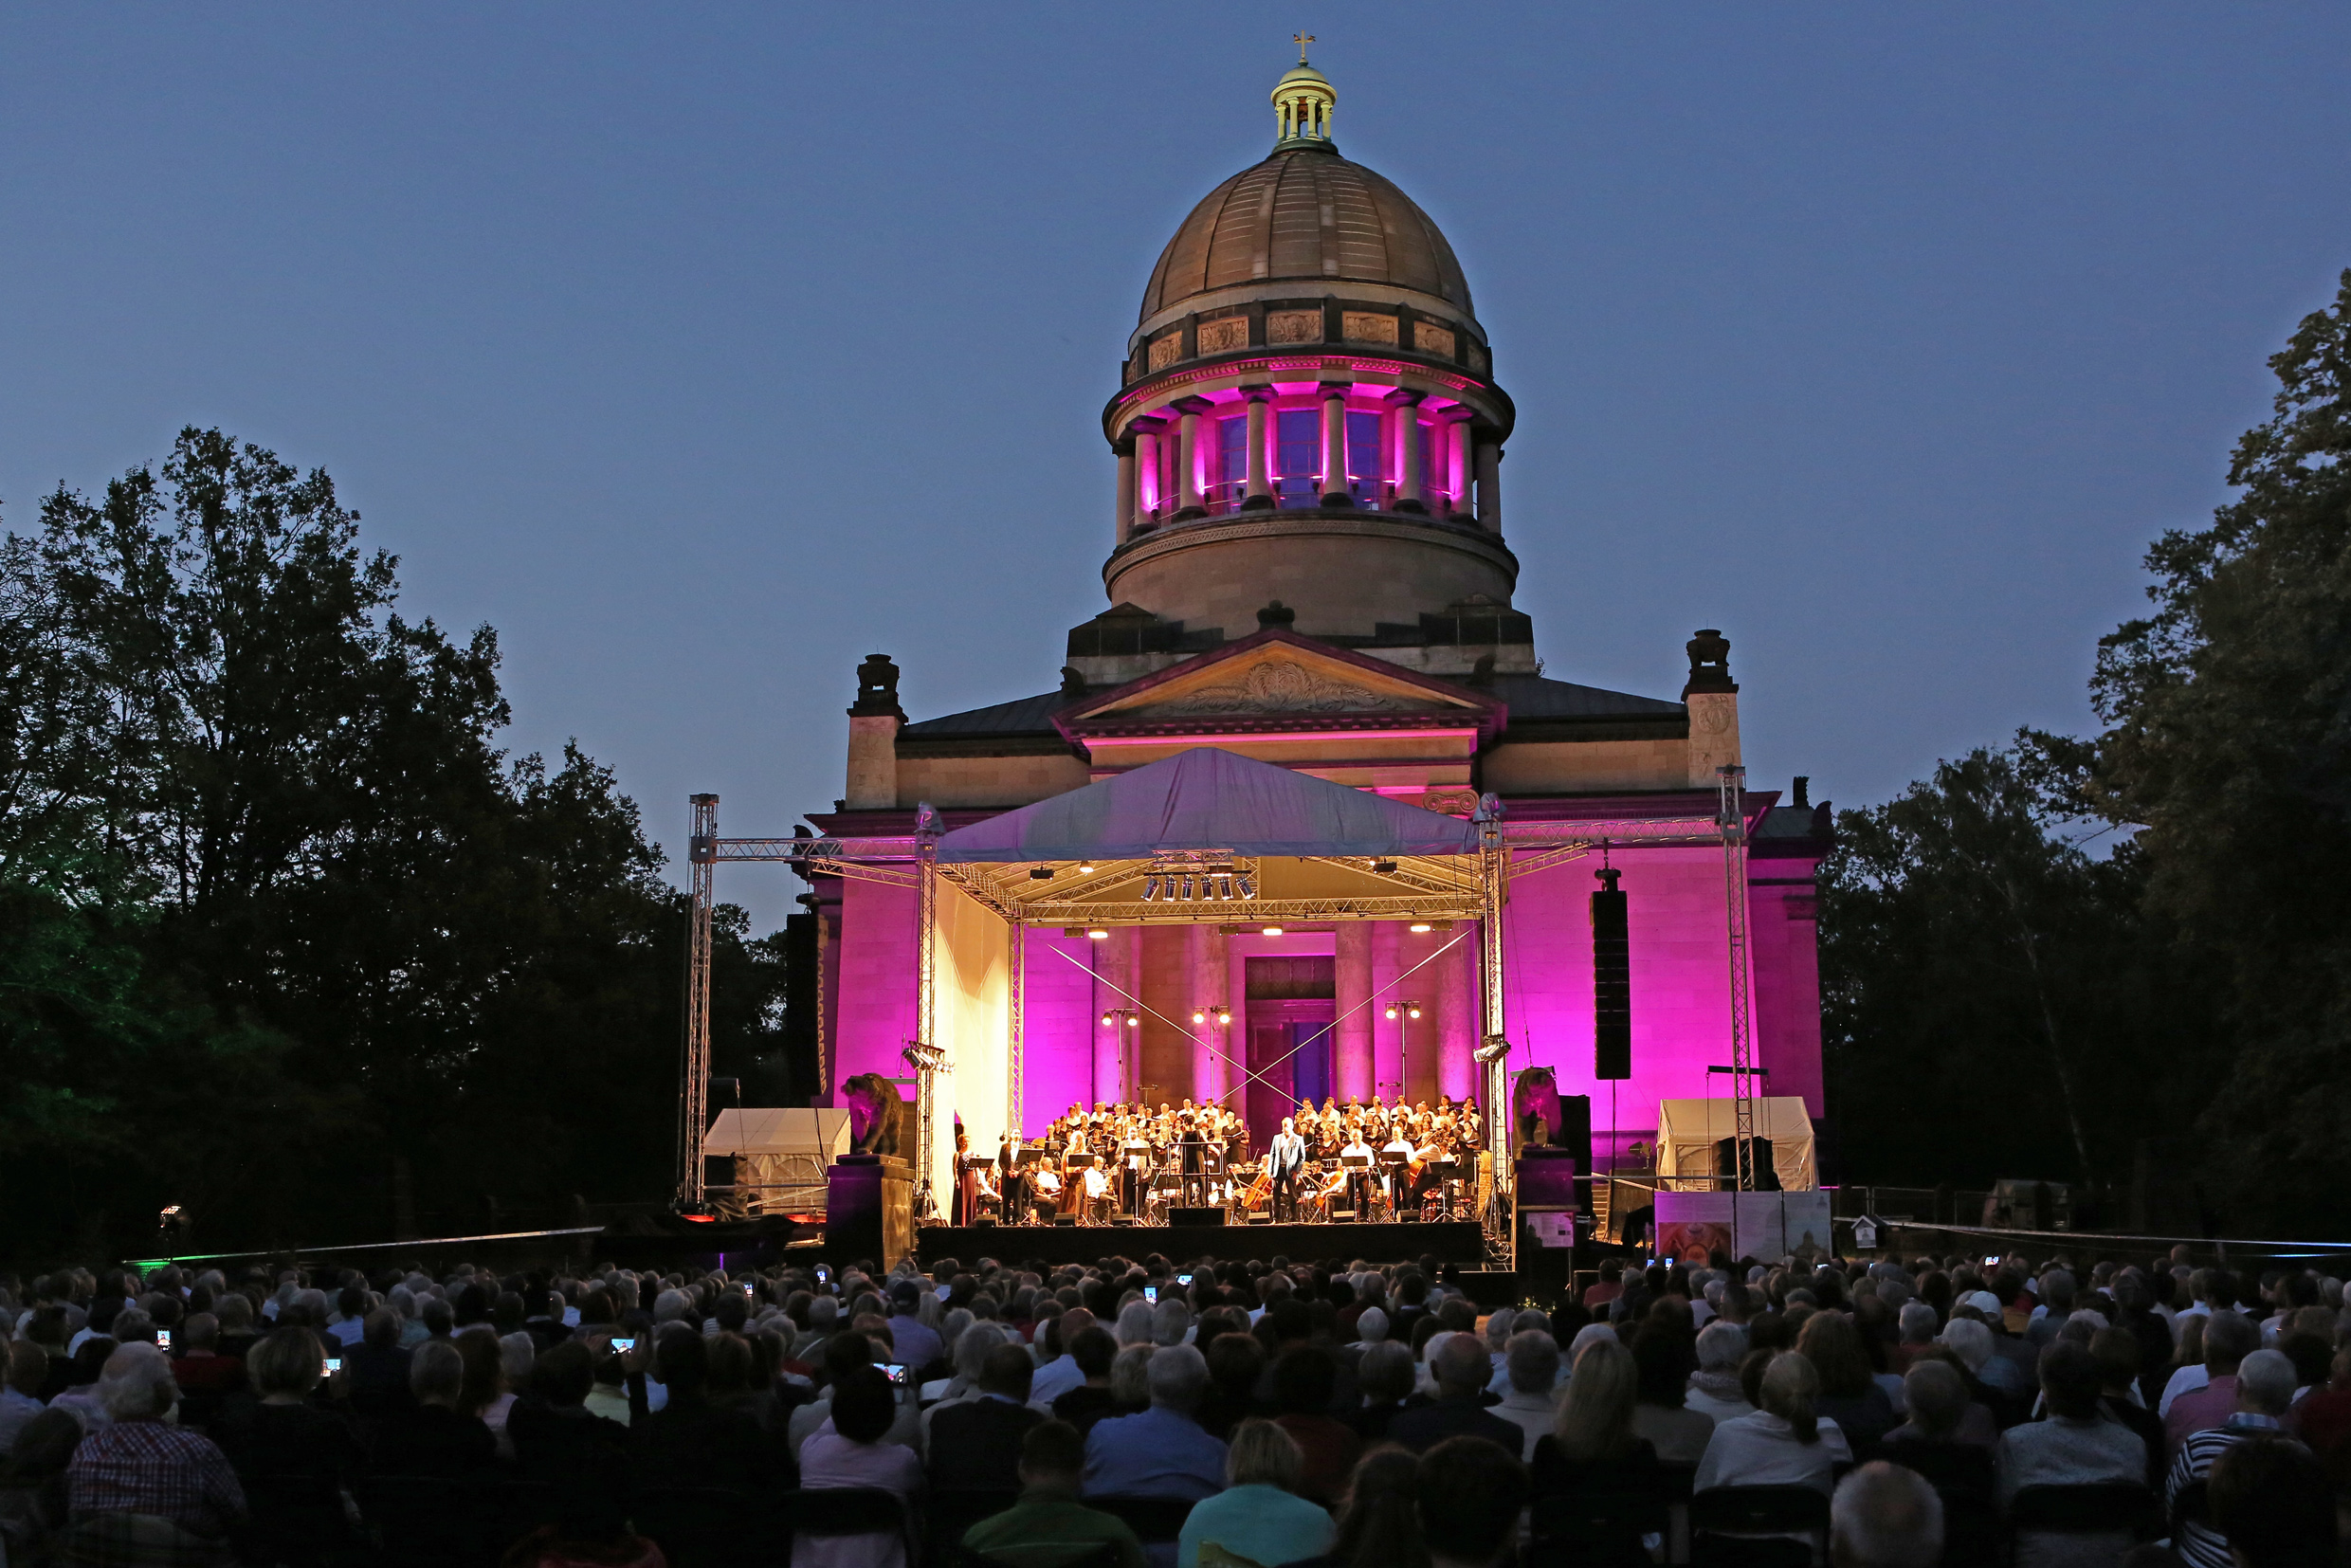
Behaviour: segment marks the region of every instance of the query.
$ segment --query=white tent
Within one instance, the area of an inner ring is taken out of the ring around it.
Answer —
[[[849,1112],[845,1108],[760,1107],[720,1110],[705,1135],[705,1154],[734,1156],[735,1207],[747,1213],[822,1211],[825,1204],[829,1164],[850,1149]]]
[[[1734,1101],[1724,1098],[1661,1101],[1657,1135],[1657,1167],[1660,1179],[1711,1178],[1716,1175],[1715,1149],[1721,1140],[1734,1136],[1737,1126]],[[1759,1097],[1753,1101],[1755,1135],[1771,1140],[1774,1169],[1783,1192],[1813,1191],[1818,1187],[1813,1125],[1800,1097]]]

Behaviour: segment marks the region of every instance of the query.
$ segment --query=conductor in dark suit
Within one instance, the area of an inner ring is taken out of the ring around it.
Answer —
[[[1023,1437],[1047,1417],[1028,1405],[1034,1365],[1027,1350],[1017,1343],[994,1347],[986,1358],[978,1380],[980,1398],[939,1404],[930,1417],[928,1481],[932,1491],[960,1488],[1016,1490],[1019,1486],[1018,1465]]]
[[[1205,1164],[1206,1143],[1196,1121],[1187,1116],[1182,1125],[1178,1143],[1183,1182],[1184,1201],[1189,1206],[1202,1206],[1206,1197]]]

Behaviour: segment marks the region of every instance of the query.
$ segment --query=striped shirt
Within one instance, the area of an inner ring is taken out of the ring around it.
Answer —
[[[2176,1508],[2179,1494],[2191,1484],[2207,1480],[2215,1465],[2230,1449],[2254,1438],[2282,1435],[2278,1419],[2254,1413],[2237,1412],[2223,1426],[2194,1431],[2182,1439],[2165,1484],[2166,1509]],[[2174,1533],[2173,1545],[2190,1568],[2233,1568],[2233,1559],[2226,1539],[2206,1521],[2189,1521]]]
[[[243,1490],[224,1453],[208,1437],[189,1430],[156,1421],[119,1421],[91,1432],[77,1446],[67,1468],[69,1512],[75,1522],[101,1513],[137,1513],[164,1517],[191,1533],[217,1538],[246,1512]]]

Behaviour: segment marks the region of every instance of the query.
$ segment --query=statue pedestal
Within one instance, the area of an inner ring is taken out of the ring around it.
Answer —
[[[888,1155],[854,1154],[840,1156],[829,1169],[825,1250],[837,1265],[866,1258],[884,1270],[913,1252],[912,1195],[913,1173],[909,1162]]]

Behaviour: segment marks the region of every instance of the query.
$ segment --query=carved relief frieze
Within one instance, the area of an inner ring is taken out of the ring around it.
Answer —
[[[1180,694],[1144,707],[1103,715],[1107,718],[1243,714],[1410,712],[1426,706],[1426,701],[1377,692],[1329,676],[1290,659],[1270,659],[1251,665],[1232,680]]]
[[[1198,323],[1197,331],[1198,352],[1203,355],[1230,352],[1247,348],[1248,344],[1248,318],[1244,316],[1232,316]]]
[[[1414,346],[1419,352],[1437,357],[1449,359],[1455,356],[1457,343],[1456,336],[1452,330],[1425,321],[1415,321],[1413,328]]]
[[[1323,316],[1321,310],[1290,310],[1270,312],[1267,318],[1267,340],[1268,344],[1285,344],[1318,342],[1323,338]]]
[[[1343,336],[1347,341],[1394,346],[1398,343],[1398,327],[1396,318],[1389,314],[1349,311],[1342,314]]]

